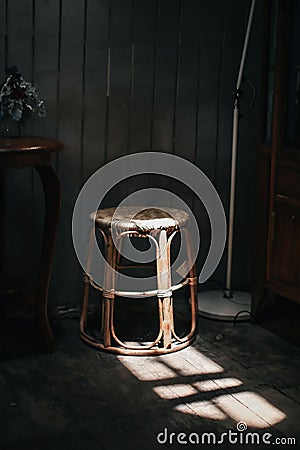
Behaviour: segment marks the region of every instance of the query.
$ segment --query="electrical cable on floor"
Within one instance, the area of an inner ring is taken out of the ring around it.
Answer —
[[[235,327],[237,320],[238,316],[243,313],[248,313],[250,317],[250,319],[248,319],[253,321],[254,317],[252,313],[250,311],[246,310],[242,310],[238,312],[235,316],[233,320],[233,324]]]
[[[71,319],[79,319],[80,317],[80,312],[78,307],[76,307],[69,305],[60,305],[55,308],[54,313],[50,314],[53,319],[64,319],[62,318]]]

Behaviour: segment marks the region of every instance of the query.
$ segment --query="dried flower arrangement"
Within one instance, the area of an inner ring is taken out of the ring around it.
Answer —
[[[4,121],[11,120],[18,122],[18,123],[23,122],[24,118],[29,117],[36,112],[40,118],[46,116],[46,111],[44,103],[39,97],[35,85],[30,82],[25,81],[15,65],[6,68],[6,79],[1,88],[0,93],[0,119]]]

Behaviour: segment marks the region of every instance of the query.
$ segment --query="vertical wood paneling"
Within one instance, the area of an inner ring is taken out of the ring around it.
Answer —
[[[153,151],[172,153],[174,148],[174,136],[175,110],[177,98],[177,88],[179,57],[180,47],[179,42],[180,38],[182,14],[182,0],[171,1],[167,0],[159,0],[158,5],[155,56],[154,81],[152,124],[151,146]],[[166,189],[166,179],[162,176],[155,176],[149,175],[149,184],[159,189]],[[172,190],[172,180],[168,180],[168,186],[167,190]]]
[[[38,90],[40,97],[45,101],[46,109],[46,118],[40,118],[35,116],[32,118],[34,135],[56,137],[57,117],[57,54],[59,35],[59,0],[55,0],[51,2],[44,0],[35,2],[34,15],[34,40],[33,44],[34,53],[33,78]],[[38,175],[33,170],[33,205],[34,211],[40,211],[33,214],[33,233],[34,239],[32,244],[33,248],[34,263],[34,267],[38,267],[38,263],[40,255],[44,216],[44,197],[40,180]],[[49,21],[50,16],[55,26],[49,27]]]
[[[57,43],[57,50],[56,73],[56,131],[55,135],[57,139],[59,135],[60,115],[60,91],[61,93],[60,83],[61,58],[62,26],[63,1],[64,0],[59,0],[59,9],[57,27],[58,40]],[[58,154],[56,157],[56,169],[58,169]]]
[[[152,116],[153,108],[153,100],[155,85],[156,38],[158,9],[158,1],[152,1],[140,2],[135,0],[134,5],[134,22],[132,30],[132,91],[131,108],[129,128],[128,152],[131,153],[151,150]],[[138,190],[149,187],[149,177],[143,177],[130,178],[127,183],[127,196]]]
[[[5,75],[4,71],[6,66],[7,66],[7,34],[8,30],[7,29],[8,25],[7,20],[8,22],[7,0],[0,0],[0,55],[1,64],[0,75],[0,80],[1,84],[4,79]]]
[[[232,128],[233,102],[233,93],[236,83],[243,44],[245,28],[244,20],[245,10],[245,4],[236,0],[228,0],[224,13],[224,28],[222,58],[222,65],[218,93],[218,135],[216,151],[215,172],[214,182],[222,200],[225,210],[229,211],[230,176],[231,164]],[[220,265],[214,276],[214,279],[222,280],[226,270],[227,254],[226,250]],[[244,248],[244,239],[238,243],[240,248]],[[235,276],[235,269],[238,269],[239,263],[237,262],[233,270]],[[244,150],[239,146],[238,154]],[[236,14],[232,14],[232,10],[236,11]],[[235,281],[240,282],[235,277]],[[236,246],[234,246],[234,251],[236,250]]]
[[[222,67],[218,92],[218,114],[219,118],[218,135],[218,140],[215,169],[215,180],[216,186],[227,194],[222,196],[222,200],[226,209],[228,208],[229,194],[229,187],[230,177],[228,177],[231,167],[232,122],[233,106],[233,94],[235,87],[238,73],[241,54],[243,46],[244,32],[244,22],[241,18],[244,13],[244,5],[237,0],[229,0],[231,8],[224,8],[224,32],[222,58]],[[231,14],[232,9],[236,10],[236,15]],[[244,105],[241,100],[241,107]]]
[[[216,148],[218,128],[218,95],[219,91],[220,75],[222,68],[222,53],[224,21],[224,0],[212,0],[208,2],[204,1],[202,12],[201,47],[201,62],[199,80],[198,115],[197,134],[198,138],[197,147],[196,163],[213,182],[215,173]]]
[[[136,0],[132,0],[132,7],[131,28],[131,32],[130,43],[131,47],[130,54],[131,52],[130,65],[130,90],[128,104],[128,118],[127,123],[128,127],[127,136],[127,154],[131,153],[131,135],[132,115],[132,111],[133,93],[134,87],[135,65],[135,43],[136,21]]]
[[[35,124],[36,132],[43,136],[55,136],[56,132],[57,110],[56,93],[57,95],[57,65],[59,38],[59,0],[54,0],[50,2],[46,0],[38,0],[35,5],[35,17],[34,62],[34,81],[38,89],[40,97],[45,101],[46,109],[46,118],[33,117]],[[53,26],[49,26],[49,17],[53,23]]]
[[[235,252],[234,256],[235,268],[234,274],[236,283],[241,282],[242,286],[251,286],[252,281],[251,260],[253,245],[253,241],[252,237],[254,225],[254,217],[253,200],[255,196],[255,171],[257,142],[259,125],[260,83],[261,79],[260,74],[260,63],[261,55],[260,51],[262,39],[262,10],[263,2],[256,2],[255,14],[250,38],[250,42],[245,67],[245,76],[255,84],[257,90],[258,96],[253,108],[248,114],[241,118],[239,130],[239,155],[237,163],[236,207],[237,214],[235,224]],[[247,101],[250,97],[250,91],[246,84],[244,87],[244,107],[247,107]],[[247,20],[250,8],[250,1],[248,1],[248,6],[246,12]],[[246,259],[244,255],[249,255]],[[242,260],[242,264],[237,263]]]
[[[0,49],[2,61],[18,65],[25,78],[35,80],[40,96],[46,101],[47,115],[46,120],[33,118],[27,131],[35,134],[60,138],[66,147],[55,163],[62,183],[63,195],[62,210],[51,290],[51,304],[78,303],[81,298],[81,274],[72,245],[71,232],[71,221],[74,202],[83,183],[94,171],[105,163],[128,153],[153,150],[173,153],[194,162],[214,181],[228,211],[232,116],[232,96],[250,2],[235,0],[47,0],[0,0]],[[34,216],[23,224],[25,240],[15,225],[9,228],[10,265],[22,274],[24,259],[21,255],[37,254],[43,214],[43,200],[38,179],[29,171],[11,172],[8,186],[10,203],[8,214],[10,224],[15,224],[20,212],[26,217]],[[245,236],[250,236],[251,215],[253,210],[253,183],[249,183],[246,176],[254,167],[257,126],[255,109],[240,123],[237,190],[236,248],[234,257],[238,262],[234,272],[235,279],[245,284],[250,278],[251,239],[245,240]],[[205,258],[210,239],[210,228],[204,208],[188,189],[159,177],[137,177],[114,189],[107,202],[115,205],[127,194],[150,185],[174,191],[193,208],[201,228],[202,246],[198,269]],[[259,51],[261,18],[256,12],[246,68],[255,84],[259,78],[258,55]],[[223,282],[225,268],[224,260],[213,279]],[[5,10],[6,2],[8,6],[7,17],[7,59],[5,49]],[[30,263],[24,274],[30,271]],[[33,268],[38,264],[35,258]]]
[[[5,213],[6,205],[6,189],[5,185],[6,175],[2,172],[0,166],[0,203],[2,206],[2,211],[0,225],[0,271],[2,272],[5,266],[6,252],[7,241],[6,243],[6,211]],[[2,70],[6,65],[6,57],[7,53],[6,48],[7,30],[6,23],[7,16],[6,11],[6,0],[0,0],[0,12],[1,10],[0,19],[0,59],[2,62]]]
[[[196,131],[195,120],[197,109],[197,88],[200,52],[199,50],[200,34],[202,26],[202,2],[196,2],[192,0],[183,1],[182,14],[180,57],[178,88],[178,96],[176,108],[176,121],[174,145],[174,154],[181,156],[192,162],[195,160],[195,137]]]
[[[59,84],[60,88],[59,103],[59,137],[66,147],[59,157],[58,166],[58,173],[62,186],[63,210],[59,228],[53,284],[60,297],[66,303],[74,301],[78,296],[79,279],[81,278],[79,264],[76,259],[72,242],[71,227],[72,213],[75,201],[80,189],[81,181],[81,142],[82,106],[82,77],[84,22],[85,17],[84,12],[85,2],[81,0],[63,0],[62,11]]]
[[[181,15],[179,24],[177,46],[177,68],[174,101],[173,132],[173,153],[186,159],[193,163],[195,159],[196,118],[197,106],[198,78],[199,70],[199,59],[200,55],[199,48],[202,14],[202,3],[191,0],[185,0],[182,5]],[[194,193],[182,184],[176,188],[176,192],[193,210]]]
[[[5,33],[4,48],[5,56],[4,54],[5,68],[8,64],[8,0],[5,0],[5,4],[3,4],[3,5],[5,9]]]
[[[224,29],[224,0],[213,0],[209,2],[202,1],[202,13],[200,43],[200,60],[198,80],[198,102],[196,114],[197,121],[196,126],[196,132],[197,138],[195,163],[214,183],[218,140],[219,98],[219,89],[222,66],[223,37]],[[198,272],[205,260],[208,251],[211,236],[210,231],[210,226],[206,212],[201,202],[195,196],[194,203],[194,211],[197,218],[201,232],[201,243],[200,256],[198,260]]]
[[[30,79],[32,74],[32,0],[25,0],[20,3],[16,0],[8,0],[8,65],[17,65],[25,79]]]
[[[181,61],[182,33],[182,10],[183,6],[182,4],[182,0],[180,0],[179,5],[178,17],[177,30],[176,55],[175,73],[174,88],[175,86],[174,93],[173,119],[172,128],[172,154],[175,150],[175,140],[177,120],[178,97],[179,95],[180,71],[181,67],[180,65]]]
[[[109,96],[108,125],[107,130],[107,150],[105,156],[106,163],[113,160],[128,153],[128,147],[130,140],[130,126],[132,95],[133,69],[132,65],[133,53],[134,11],[135,2],[132,0],[111,0],[110,33],[110,59],[109,88],[108,92]],[[108,195],[104,206],[118,204],[121,199],[125,196],[128,188],[126,180],[120,185],[115,187]]]
[[[154,105],[153,142],[153,150],[168,152],[172,152],[173,146],[173,130],[174,108],[174,95],[176,84],[176,71],[178,36],[178,29],[180,17],[181,0],[165,0],[160,2],[157,56],[157,69],[155,90],[156,92]]]
[[[85,75],[84,82],[84,104],[83,115],[84,119],[82,148],[83,154],[83,180],[86,180],[93,172],[104,164],[105,133],[106,109],[107,58],[109,17],[109,0],[100,2],[88,1],[87,5],[86,40],[85,46],[86,50],[84,73]]]
[[[131,40],[132,32],[133,4],[133,0],[112,0],[111,23],[111,54],[110,77],[109,104],[108,139],[108,145],[106,158],[109,162],[117,157],[127,154],[128,134],[128,126],[130,99],[131,75]]]
[[[8,262],[7,266],[9,271],[21,275],[23,280],[24,286],[31,287],[32,263],[32,245],[33,241],[32,226],[32,169],[25,169],[20,171],[16,170],[9,171],[7,179],[7,190],[8,194],[7,217],[8,226],[7,233]],[[7,44],[7,65],[16,65],[26,80],[30,80],[32,73],[32,0],[25,0],[21,3],[15,0],[10,0],[7,4],[7,31],[8,35]],[[25,124],[25,130],[30,128],[30,123]],[[20,227],[20,217],[24,218]],[[16,225],[12,226],[10,224],[18,224],[18,228]],[[4,79],[3,71],[2,75]]]
[[[130,142],[130,151],[146,151],[151,149],[151,122],[152,102],[154,85],[153,74],[155,66],[155,49],[157,10],[157,1],[151,1],[143,2],[135,1],[135,14],[134,53],[134,66],[133,93],[131,107]]]

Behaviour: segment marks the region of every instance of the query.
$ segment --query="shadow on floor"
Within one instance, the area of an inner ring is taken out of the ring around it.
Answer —
[[[199,318],[199,336],[193,345],[177,353],[153,357],[118,356],[96,351],[83,343],[78,336],[78,319],[58,319],[53,322],[56,341],[56,350],[52,355],[39,353],[36,336],[29,327],[26,332],[18,327],[19,333],[12,333],[11,344],[23,348],[23,354],[10,355],[7,347],[1,361],[0,384],[1,412],[1,426],[0,445],[3,450],[18,450],[22,448],[105,450],[172,448],[197,448],[197,438],[202,448],[209,448],[207,439],[219,441],[223,432],[224,447],[228,447],[228,431],[236,432],[237,423],[242,422],[249,428],[236,434],[240,440],[245,438],[247,432],[256,432],[259,440],[264,433],[270,433],[273,440],[298,436],[299,398],[299,353],[296,348],[261,328],[250,323],[230,324]],[[185,433],[179,439],[188,440],[188,444],[178,442],[179,433]],[[31,343],[26,348],[25,334]],[[234,445],[238,448],[245,448],[244,444]],[[127,319],[133,324],[131,314]],[[157,440],[159,432],[161,443]]]
[[[275,294],[274,297],[266,300],[266,305],[263,313],[259,321],[259,325],[290,343],[294,345],[300,346],[300,330],[299,326],[300,316],[300,305],[290,300]]]

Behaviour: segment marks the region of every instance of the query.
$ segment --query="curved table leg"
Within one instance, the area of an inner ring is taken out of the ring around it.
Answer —
[[[35,166],[36,171],[38,172],[43,185],[45,200],[45,216],[41,256],[40,261],[39,275],[37,284],[36,295],[37,308],[40,330],[43,337],[44,349],[51,353],[54,349],[54,340],[53,335],[48,318],[48,296],[50,280],[52,269],[54,253],[61,202],[61,192],[60,183],[54,170],[51,166]]]
[[[0,170],[0,200],[1,210],[0,231],[0,272],[2,273],[4,266],[5,244],[5,213],[6,209],[5,194],[5,181],[6,175],[4,170]]]

